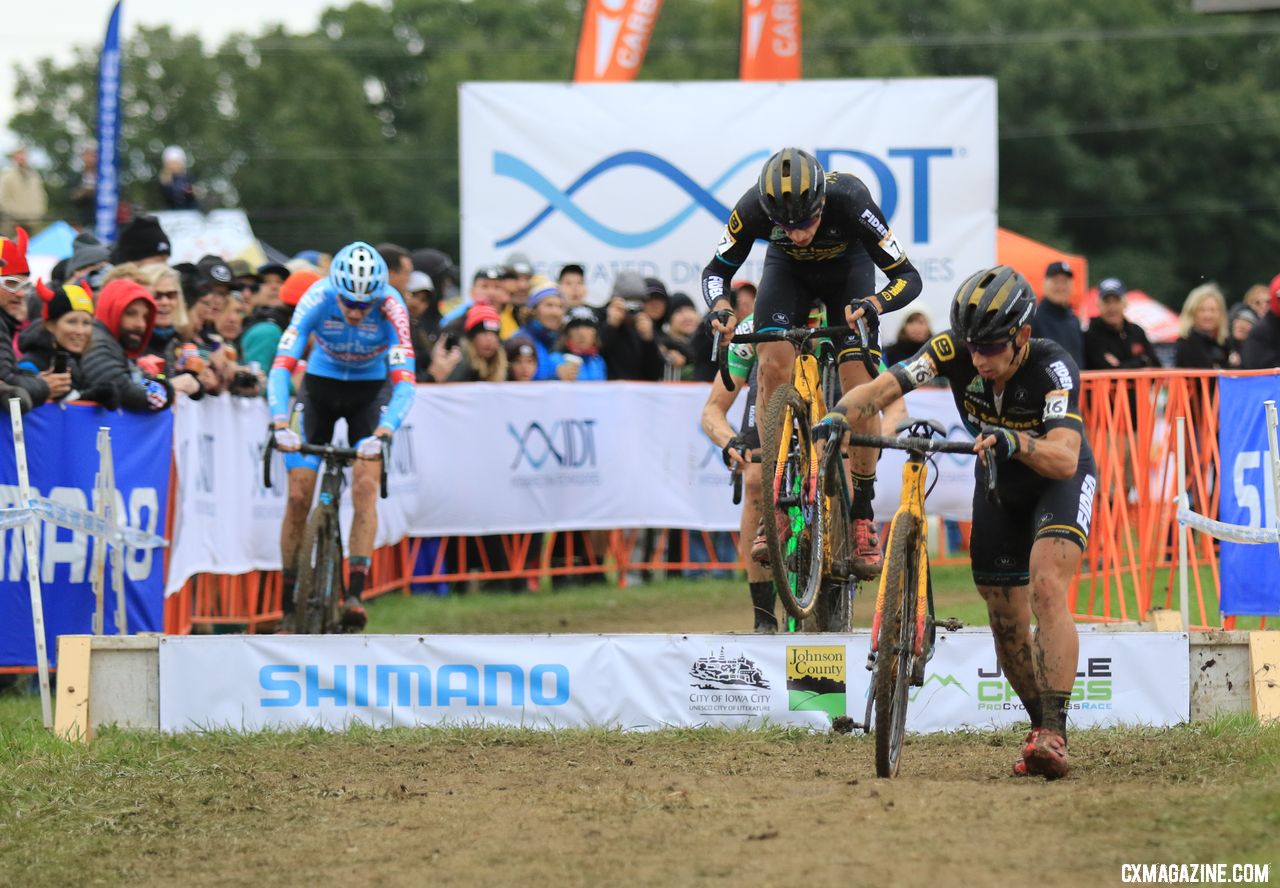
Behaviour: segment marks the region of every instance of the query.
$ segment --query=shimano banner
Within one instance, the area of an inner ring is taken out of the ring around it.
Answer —
[[[160,728],[172,732],[223,729],[251,731],[276,728],[477,724],[546,728],[618,727],[633,730],[707,726],[736,727],[790,726],[829,731],[833,718],[846,714],[862,722],[871,675],[864,668],[869,648],[869,633],[821,635],[291,636],[164,637],[160,646]],[[1189,718],[1188,637],[1185,633],[1083,631],[1069,716],[1072,727],[1178,724]],[[922,687],[912,689],[907,729],[922,732],[1009,726],[1026,718],[1017,697],[997,666],[989,629],[942,633]]]
[[[172,445],[172,418],[169,413],[141,414],[108,411],[88,405],[56,405],[37,408],[23,417],[33,495],[79,509],[92,511],[98,463],[96,441],[98,427],[110,427],[117,491],[115,507],[119,522],[148,533],[163,535],[168,496]],[[55,652],[57,635],[91,633],[95,601],[89,572],[97,539],[45,522],[40,525],[43,604],[49,653]],[[0,581],[0,666],[30,666],[36,663],[22,526],[3,530],[3,575]],[[131,633],[163,630],[163,549],[130,549],[125,563],[127,626]],[[12,433],[7,421],[0,432],[0,509],[20,506]],[[107,591],[107,632],[114,635],[114,590]]]
[[[1224,523],[1253,528],[1276,528],[1275,480],[1271,476],[1264,404],[1269,399],[1280,402],[1280,375],[1234,377],[1220,376],[1219,444],[1221,459],[1222,482],[1218,518]],[[1223,615],[1280,615],[1280,553],[1275,545],[1221,541],[1220,570],[1221,592],[1220,608]]]
[[[500,261],[515,250],[527,254],[536,270],[554,277],[564,263],[583,263],[593,303],[603,301],[618,270],[631,269],[663,279],[671,289],[694,293],[735,203],[755,184],[762,162],[787,143],[813,151],[827,169],[855,174],[865,181],[924,280],[923,302],[939,320],[956,285],[974,269],[995,263],[997,158],[995,80],[983,78],[938,79],[590,84],[467,83],[460,86],[461,244],[465,279],[479,264]],[[759,281],[765,251],[758,245],[738,276]],[[887,335],[897,328],[891,314],[885,320]]]
[[[730,478],[719,449],[701,431],[699,420],[708,385],[615,382],[600,384],[548,382],[530,386],[479,383],[418,387],[414,405],[392,444],[388,500],[379,500],[378,546],[414,537],[644,527],[737,530],[741,511],[732,504]],[[177,513],[167,592],[176,592],[193,573],[231,574],[279,567],[279,535],[287,484],[282,458],[276,454],[271,490],[262,485],[261,455],[268,422],[265,403],[257,399],[207,398],[197,402],[181,399],[174,432],[178,474]],[[937,484],[929,500],[929,513],[959,520],[970,518],[973,484],[973,457],[940,455],[934,459]],[[905,405],[912,416],[939,420],[956,440],[967,439],[948,391],[926,388],[909,394]],[[876,511],[886,521],[897,507],[904,454],[887,450],[878,467]],[[350,499],[342,497],[343,532],[350,524]],[[744,397],[730,417],[736,427]]]

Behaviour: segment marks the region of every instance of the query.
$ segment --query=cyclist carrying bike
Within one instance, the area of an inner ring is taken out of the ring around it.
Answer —
[[[386,263],[373,247],[361,241],[344,246],[334,257],[327,277],[316,282],[300,300],[291,322],[281,337],[267,384],[276,447],[288,454],[304,441],[315,444],[330,443],[337,419],[347,420],[348,438],[360,455],[352,474],[353,519],[348,547],[350,582],[341,617],[345,629],[363,629],[368,618],[360,599],[368,576],[377,524],[376,505],[383,448],[400,425],[414,398],[415,364],[409,315],[400,295],[388,285]],[[289,492],[281,536],[284,626],[291,629],[299,548],[314,493],[319,457],[287,455]],[[315,339],[291,419],[289,409],[290,380],[311,339]]]
[[[975,584],[986,602],[1000,666],[1026,708],[1032,727],[1014,769],[1016,774],[1038,774],[1053,780],[1068,773],[1066,714],[1075,679],[1080,640],[1068,603],[1068,591],[1087,543],[1096,479],[1094,460],[1084,433],[1079,403],[1079,370],[1065,350],[1050,340],[1030,338],[1036,295],[1023,277],[1007,265],[973,273],[957,290],[950,311],[951,329],[932,338],[915,356],[890,368],[890,372],[846,394],[823,422],[842,432],[850,419],[875,416],[887,405],[938,376],[946,378],[966,427],[976,438],[978,484],[973,501],[972,570]],[[998,504],[989,503],[984,492],[985,464],[998,463]],[[1033,636],[1029,627],[1032,613],[1038,625]]]
[[[870,334],[868,343],[853,335],[838,343],[842,391],[847,392],[871,379],[863,358],[879,363],[878,315],[907,306],[921,291],[922,282],[861,179],[848,173],[826,173],[813,154],[788,146],[767,159],[756,184],[735,204],[714,256],[702,272],[702,293],[709,308],[717,313],[712,326],[725,338],[730,338],[737,319],[733,316],[727,283],[746,260],[757,238],[768,243],[755,309],[756,331],[763,333],[798,326],[815,300],[825,304],[829,317],[845,317],[850,325],[864,318]],[[851,454],[853,490],[855,569],[864,579],[879,573],[881,555],[873,521],[874,471],[879,452],[870,448],[854,448]],[[794,347],[784,341],[759,345],[757,412],[762,417],[773,391],[788,380],[795,357]],[[854,418],[856,431],[878,433],[876,417]],[[881,291],[873,292],[877,265],[889,279]]]

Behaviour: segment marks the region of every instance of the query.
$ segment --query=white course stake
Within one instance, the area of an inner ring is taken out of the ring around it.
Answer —
[[[36,521],[26,520],[24,524],[24,534],[29,583],[43,720],[45,728],[52,730],[53,723],[48,661],[40,579],[39,550]],[[19,400],[14,398],[9,401],[19,485],[19,497],[22,506],[28,507],[32,499],[29,481],[28,466]]]
[[[1188,540],[1192,530],[1180,522],[1177,526],[1178,538],[1179,589],[1182,626],[1185,632],[1190,625],[1188,558]],[[1177,477],[1178,489],[1177,502],[1185,508],[1190,508],[1186,484],[1185,440],[1185,418],[1181,416],[1176,418],[1177,454]]]
[[[1280,449],[1277,438],[1277,408],[1274,400],[1268,400],[1264,402],[1266,415],[1271,473],[1274,495],[1274,503],[1276,510],[1273,527],[1280,531]],[[1263,523],[1265,527],[1266,522],[1264,517]]]
[[[105,538],[94,538],[94,552],[91,570],[91,582],[95,599],[95,607],[92,629],[94,635],[103,635],[105,630],[105,565],[108,543]],[[95,479],[95,493],[94,514],[107,524],[111,524],[111,511],[114,504],[114,490],[108,485],[103,468],[104,438],[109,448],[109,429],[101,426],[98,431],[97,445],[100,461],[100,467]]]

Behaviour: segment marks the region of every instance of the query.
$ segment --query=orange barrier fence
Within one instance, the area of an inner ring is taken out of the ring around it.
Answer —
[[[1084,373],[1081,404],[1086,431],[1099,468],[1090,539],[1070,606],[1081,622],[1140,620],[1151,607],[1176,607],[1176,417],[1186,417],[1188,486],[1192,507],[1205,515],[1216,516],[1219,496],[1218,396],[1215,371],[1132,371]],[[537,590],[546,582],[574,576],[604,578],[625,586],[632,576],[708,571],[736,571],[743,566],[738,558],[718,558],[717,533],[677,530],[614,530],[444,538],[434,543],[435,555],[420,566],[423,540],[407,540],[375,551],[367,597],[399,591],[407,595],[414,584],[509,583],[509,588]],[[221,626],[246,627],[251,633],[280,618],[280,581],[277,572],[254,572],[233,576],[200,574],[166,602],[166,632],[215,631]],[[1196,534],[1189,549],[1193,628],[1234,627],[1234,618],[1218,616],[1217,542]],[[936,533],[934,564],[967,564],[967,555],[946,550],[945,533]],[[730,535],[737,553],[737,533]]]

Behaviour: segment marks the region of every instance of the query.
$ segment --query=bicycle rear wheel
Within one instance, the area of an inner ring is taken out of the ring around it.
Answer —
[[[762,430],[762,510],[774,581],[785,609],[799,622],[813,613],[821,586],[823,572],[825,511],[822,494],[818,489],[811,437],[808,405],[792,385],[786,384],[775,391],[769,401]]]
[[[912,671],[917,591],[917,535],[919,531],[917,518],[902,513],[895,519],[885,560],[884,596],[880,621],[874,679],[876,771],[878,777],[892,778],[898,774],[902,746],[905,738],[905,725]]]
[[[302,634],[322,634],[335,631],[338,625],[339,608],[344,596],[345,586],[342,570],[343,555],[340,530],[336,509],[321,506],[314,511],[307,524],[299,554],[299,566],[295,604],[295,619],[298,632]]]

